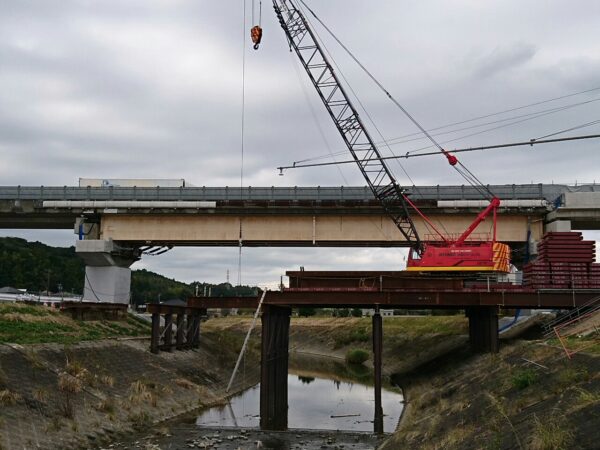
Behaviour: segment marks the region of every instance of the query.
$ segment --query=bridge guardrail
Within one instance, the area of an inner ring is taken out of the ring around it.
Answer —
[[[40,186],[0,186],[0,200],[143,200],[188,201],[197,200],[230,201],[250,200],[259,201],[292,201],[296,200],[309,201],[367,201],[375,199],[367,186],[342,187],[213,187],[102,187]],[[529,185],[490,185],[489,188],[502,199],[544,199],[553,201],[565,192],[570,192],[574,189],[581,191],[600,191],[600,185],[589,185],[576,187],[563,185],[527,184]],[[473,187],[463,186],[414,186],[406,188],[414,200],[479,200],[481,195]]]

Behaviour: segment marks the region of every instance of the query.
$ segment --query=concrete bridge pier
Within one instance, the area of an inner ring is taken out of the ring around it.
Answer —
[[[498,353],[499,349],[498,321],[497,308],[492,306],[475,306],[466,308],[466,314],[469,320],[469,337],[472,350],[478,353]]]
[[[264,307],[261,319],[262,323],[261,375],[260,396],[260,427],[264,430],[282,431],[287,429],[288,421],[288,385],[287,381],[288,373],[289,332],[291,308],[268,305]]]
[[[123,248],[111,240],[86,239],[76,241],[76,252],[84,261],[86,265],[85,280],[83,300],[92,302],[105,303],[121,303],[128,304],[130,300],[131,276],[131,264],[140,258],[138,249]]]

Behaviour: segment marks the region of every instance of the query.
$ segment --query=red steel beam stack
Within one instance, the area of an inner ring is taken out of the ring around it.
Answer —
[[[595,247],[595,241],[584,241],[581,232],[548,232],[543,237],[538,247],[538,256],[536,260],[524,266],[524,284],[537,289],[600,289],[600,264],[595,263],[596,254]]]

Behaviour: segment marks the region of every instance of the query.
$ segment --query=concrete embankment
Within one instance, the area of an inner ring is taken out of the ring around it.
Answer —
[[[82,342],[68,345],[55,343],[22,345],[0,344],[0,448],[85,448],[115,441],[134,430],[159,431],[162,422],[202,407],[222,403],[226,395],[225,388],[250,320],[235,318],[213,319],[203,324],[201,346],[198,350],[155,354],[148,353],[148,339],[118,339]],[[465,342],[463,317],[427,318],[394,319],[386,322],[385,369],[388,374],[417,366],[423,362]],[[292,351],[321,354],[342,360],[347,350],[355,348],[370,349],[370,319],[349,319],[306,318],[292,320],[290,347]],[[243,376],[238,376],[234,392],[256,383],[259,377],[259,328],[253,334]],[[356,377],[362,374],[348,373],[348,377]]]
[[[42,448],[49,449],[90,448],[105,442],[113,441],[134,430],[145,430],[150,432],[153,425],[173,417],[201,407],[222,403],[228,378],[241,344],[236,335],[213,335],[208,331],[203,337],[200,348],[194,351],[152,354],[148,350],[148,341],[144,339],[95,341],[66,346],[58,344],[18,345],[0,345],[0,449]],[[231,392],[235,392],[258,382],[258,365],[249,365],[244,378],[239,377]],[[251,348],[248,358],[258,358],[255,350]]]

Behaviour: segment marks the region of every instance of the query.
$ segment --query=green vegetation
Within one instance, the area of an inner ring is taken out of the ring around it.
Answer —
[[[600,355],[600,332],[595,333],[584,336],[570,336],[562,337],[565,346],[572,352],[577,352],[582,351],[589,353]],[[556,338],[550,338],[547,343],[559,347],[562,346],[561,342]]]
[[[39,242],[29,242],[23,239],[3,236],[0,240],[0,287],[10,286],[36,293],[48,291],[56,293],[61,292],[81,295],[84,286],[85,268],[83,261],[76,255],[74,247],[64,248],[48,246]],[[141,304],[161,300],[184,299],[194,294],[197,285],[199,293],[210,292],[212,296],[255,296],[258,288],[249,286],[233,286],[229,283],[213,284],[194,282],[189,285],[143,269],[132,271],[131,291],[133,304]]]
[[[369,354],[367,351],[360,349],[352,349],[347,352],[345,359],[347,363],[354,364],[362,364],[369,359]]]
[[[588,381],[590,377],[587,368],[578,366],[563,368],[558,374],[558,383],[562,388],[567,388],[584,381]]]
[[[56,248],[47,246],[39,242],[29,242],[19,238],[5,237],[0,239],[0,287],[11,286],[26,289],[31,292],[37,292],[49,290],[53,292],[60,292],[59,283],[64,292],[80,293],[83,288],[84,272],[83,261],[76,256],[74,247],[64,248]]]
[[[533,369],[528,368],[522,369],[516,372],[513,376],[511,381],[513,386],[514,387],[519,390],[522,390],[532,385],[537,381],[538,377],[537,373]]]
[[[412,317],[388,317],[384,318],[384,339],[392,338],[407,339],[419,336],[448,335],[458,335],[467,333],[467,323],[464,317],[455,315],[453,316],[434,316]],[[371,339],[372,322],[371,318],[366,317],[364,318],[352,318],[348,325],[331,331],[333,336],[335,349],[341,348],[351,344],[369,343]]]
[[[337,349],[353,343],[365,343],[371,341],[371,329],[370,325],[365,325],[358,328],[346,329],[346,328],[342,330],[334,336],[334,348]]]
[[[35,306],[19,304],[2,304],[0,308],[0,342],[6,342],[24,344],[53,342],[57,343],[70,344],[82,341],[131,336],[149,336],[149,325],[132,318],[117,322],[113,322],[105,320],[93,321],[79,321],[73,320],[57,311],[43,306]]]
[[[298,315],[301,317],[308,317],[316,315],[316,309],[314,308],[308,307],[298,308]]]

